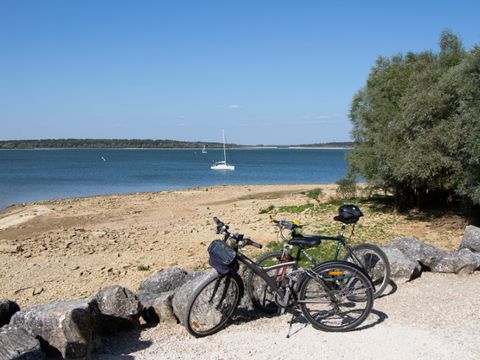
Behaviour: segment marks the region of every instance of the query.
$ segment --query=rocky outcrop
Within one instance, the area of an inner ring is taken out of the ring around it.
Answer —
[[[20,310],[20,308],[16,302],[9,300],[0,299],[0,327],[1,327],[9,323],[10,320],[13,315]]]
[[[99,312],[95,300],[89,299],[78,299],[80,300],[62,301],[56,301],[31,307],[16,313],[12,318],[10,323],[12,326],[25,329],[31,336],[39,338],[48,346],[59,352],[61,356],[67,359],[87,359],[94,347],[95,343],[95,330],[99,316]]]
[[[414,260],[407,256],[397,248],[390,247],[382,248],[386,255],[389,260],[391,269],[391,278],[398,282],[406,282],[411,280],[417,277],[421,274],[421,266],[418,261]]]
[[[405,237],[403,238],[397,238],[393,240],[389,243],[388,247],[392,248],[396,248],[409,258],[413,260],[418,261],[421,265],[425,267],[430,268],[432,263],[437,262],[448,254],[432,245],[420,241],[413,237]]]
[[[432,272],[466,274],[471,274],[476,270],[480,268],[480,254],[476,254],[472,252],[466,248],[461,249],[461,250],[447,254],[440,259],[432,263],[430,268]]]
[[[473,226],[470,225],[465,228],[465,232],[463,237],[462,242],[459,248],[459,250],[464,249],[468,249],[474,252],[480,253],[480,228]]]
[[[45,354],[41,351],[40,342],[23,329],[9,325],[7,325],[0,329],[0,360],[41,360],[45,359]]]
[[[147,324],[152,325],[158,324],[160,322],[165,323],[169,323],[173,324],[177,323],[177,319],[174,314],[172,306],[172,300],[175,293],[174,291],[170,291],[159,294],[155,294],[146,292],[142,292],[136,293],[143,306],[142,316],[147,323]]]
[[[187,277],[188,273],[184,270],[179,268],[172,268],[168,269],[165,269],[158,272],[149,278],[142,282],[139,288],[139,292],[150,293],[154,293],[159,294],[165,292],[171,291],[181,286],[188,280]]]
[[[118,331],[129,330],[139,326],[139,318],[142,311],[142,306],[139,300],[135,294],[126,288],[116,285],[113,285],[102,288],[95,297],[100,313],[100,320],[98,323],[98,331],[102,334],[114,333]]]
[[[201,285],[207,278],[211,276],[215,276],[216,272],[213,268],[204,272],[197,273],[187,282],[178,289],[176,291],[174,297],[173,295],[172,304],[173,312],[178,320],[183,323],[185,315],[185,309],[192,295],[199,285]]]

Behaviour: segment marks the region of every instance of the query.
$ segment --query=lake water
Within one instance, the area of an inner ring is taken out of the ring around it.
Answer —
[[[22,150],[0,151],[0,209],[9,204],[63,198],[105,194],[152,191],[229,184],[281,184],[326,183],[335,182],[347,173],[347,164],[345,159],[346,149],[255,149],[229,150],[227,155],[236,168],[234,172],[213,171],[209,168],[213,161],[222,160],[223,154],[221,150],[209,150],[207,154],[202,154],[200,150],[155,149],[151,150],[125,149],[71,149],[67,150]]]

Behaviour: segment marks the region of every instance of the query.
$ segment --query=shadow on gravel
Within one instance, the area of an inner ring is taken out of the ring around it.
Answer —
[[[395,283],[391,278],[385,290],[382,295],[376,298],[378,299],[383,298],[395,294],[398,289],[398,287],[396,283]]]
[[[128,354],[145,349],[152,345],[152,341],[145,341],[140,339],[142,328],[139,329],[134,331],[126,332],[102,338],[103,347],[102,351],[92,354],[92,359],[102,360],[119,359],[128,360],[136,358]]]

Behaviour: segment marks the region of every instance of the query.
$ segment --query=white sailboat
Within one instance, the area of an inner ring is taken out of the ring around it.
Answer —
[[[222,130],[223,140],[223,146],[224,160],[222,161],[215,162],[211,167],[212,170],[221,170],[234,171],[236,166],[232,165],[227,164],[226,151],[225,137],[224,130]]]
[[[204,145],[202,150],[202,154],[206,154],[207,153],[206,146]]]

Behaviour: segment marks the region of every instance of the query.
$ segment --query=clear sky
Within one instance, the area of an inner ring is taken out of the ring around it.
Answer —
[[[353,94],[364,85],[370,69],[379,55],[389,56],[401,52],[431,49],[437,51],[440,32],[447,28],[459,35],[468,49],[480,42],[480,1],[295,1],[267,0],[169,1],[99,0],[92,1],[0,0],[0,139],[75,138],[140,138],[221,141],[221,129],[225,129],[229,142],[245,144],[295,144],[350,140],[351,127],[347,116]]]

